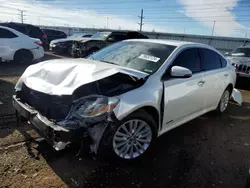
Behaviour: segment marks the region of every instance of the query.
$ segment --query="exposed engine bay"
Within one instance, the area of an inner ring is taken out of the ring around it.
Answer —
[[[118,99],[114,96],[117,96],[141,86],[145,82],[146,78],[139,79],[130,75],[121,73],[117,73],[112,75],[90,83],[85,84],[75,89],[72,95],[63,95],[47,94],[30,88],[23,82],[21,90],[17,91],[16,93],[14,105],[20,102],[28,106],[33,111],[29,117],[39,115],[39,118],[50,123],[40,129],[38,126],[38,132],[42,134],[54,147],[57,151],[63,149],[70,143],[77,142],[85,137],[89,137],[91,141],[90,148],[92,152],[97,153],[99,143],[108,124],[111,126],[112,122],[118,121],[112,112],[113,105],[112,100],[116,101]],[[103,113],[99,111],[96,116],[95,110],[100,110],[96,107],[105,108],[109,108]],[[33,124],[37,124],[35,117]],[[85,111],[89,108],[93,108],[86,112]],[[30,121],[32,120],[28,119],[26,120]],[[55,124],[55,126],[51,124]]]

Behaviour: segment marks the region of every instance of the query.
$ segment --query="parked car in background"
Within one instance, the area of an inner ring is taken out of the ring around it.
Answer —
[[[104,47],[114,43],[117,42],[128,39],[148,39],[148,37],[138,32],[132,31],[112,31],[114,32],[108,31],[101,31],[103,32],[98,32],[91,37],[90,38],[86,38],[79,40],[73,42],[72,49],[72,57],[85,57],[93,53]]]
[[[42,30],[47,36],[48,43],[49,45],[51,41],[56,39],[60,39],[67,38],[67,36],[64,32],[56,30],[48,29],[42,29]]]
[[[91,35],[92,34],[84,33],[77,33],[72,35],[67,38],[61,39],[52,40],[49,47],[50,51],[58,53],[71,55],[72,51],[72,47],[73,41],[77,41],[82,39],[86,37],[90,37]]]
[[[31,38],[28,36],[13,29],[6,27],[0,26],[0,60],[3,61],[13,61],[13,60],[18,63],[31,63],[32,60],[36,60],[42,58],[44,55],[44,51],[40,39]]]
[[[119,159],[134,160],[144,155],[149,149],[156,138],[168,131],[210,111],[215,110],[219,114],[225,112],[231,97],[237,92],[234,88],[236,79],[236,74],[233,66],[215,49],[207,45],[187,42],[143,39],[120,41],[95,53],[87,58],[52,60],[33,65],[27,68],[15,87],[16,93],[13,97],[13,104],[19,115],[25,117],[43,137],[58,150],[64,149],[68,145],[76,142],[87,143],[81,140],[84,136],[91,139],[90,150],[99,155],[110,155]]]
[[[16,30],[20,32],[33,38],[38,38],[43,44],[43,46],[47,46],[48,45],[47,36],[46,34],[42,32],[42,30],[38,27],[33,25],[20,23],[11,22],[7,22],[5,23],[0,23],[1,26],[3,26],[11,28]]]
[[[250,46],[242,46],[233,50],[232,52],[228,53],[225,54],[228,61],[236,68],[237,74],[239,77],[243,77],[250,78]]]

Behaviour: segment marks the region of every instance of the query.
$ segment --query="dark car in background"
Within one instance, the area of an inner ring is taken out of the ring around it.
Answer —
[[[47,36],[39,27],[29,24],[18,23],[12,22],[6,22],[4,23],[0,23],[1,26],[3,26],[11,28],[16,30],[20,32],[33,38],[37,38],[40,39],[43,44],[43,46],[47,46],[48,44]]]
[[[148,37],[138,32],[134,31],[100,31],[102,32],[98,32],[90,37],[91,38],[86,38],[79,40],[73,42],[72,49],[72,57],[85,57],[95,52],[104,47],[114,43],[117,42],[128,39],[148,39]]]
[[[86,37],[91,37],[91,34],[87,33],[76,33],[78,34],[74,34],[66,38],[53,40],[50,43],[49,47],[50,51],[57,53],[64,54],[66,54],[71,55],[72,51],[72,47],[73,41],[77,41],[82,39]]]
[[[49,44],[52,40],[59,39],[67,38],[66,32],[65,34],[63,31],[48,29],[42,29],[43,32],[47,35],[48,43]]]

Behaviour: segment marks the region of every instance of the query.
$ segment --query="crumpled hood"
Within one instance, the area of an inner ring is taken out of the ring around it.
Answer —
[[[148,74],[136,70],[123,67],[116,65],[110,64],[88,59],[65,59],[63,60],[52,60],[46,61],[33,65],[29,66],[25,71],[19,80],[15,87],[16,90],[21,90],[23,83],[32,89],[45,93],[53,95],[70,95],[79,87],[85,84],[93,82],[115,74],[120,73],[126,74],[129,76],[135,77],[139,79],[147,76]]]
[[[76,38],[70,38],[56,39],[51,41],[51,44],[55,44],[60,42],[75,41],[79,41],[87,39],[86,41],[90,40],[90,38],[78,37],[74,37]]]
[[[229,63],[233,64],[231,63],[240,64],[241,64],[250,66],[250,58],[248,57],[243,57],[231,56],[227,56],[226,58],[229,62]]]
[[[83,43],[91,40],[94,41],[103,41],[105,40],[94,38],[80,38],[78,41],[84,42]]]

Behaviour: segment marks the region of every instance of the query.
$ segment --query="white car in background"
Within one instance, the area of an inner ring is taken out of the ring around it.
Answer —
[[[29,63],[34,60],[41,59],[44,55],[44,50],[42,46],[42,41],[41,43],[40,39],[32,38],[17,31],[13,29],[6,27],[0,26],[0,61],[13,61],[13,60],[18,63]]]
[[[247,46],[242,46],[235,49],[230,53],[226,53],[226,57],[229,62],[230,63],[234,66],[235,66],[237,74],[240,77],[250,78],[250,47],[249,45]]]

